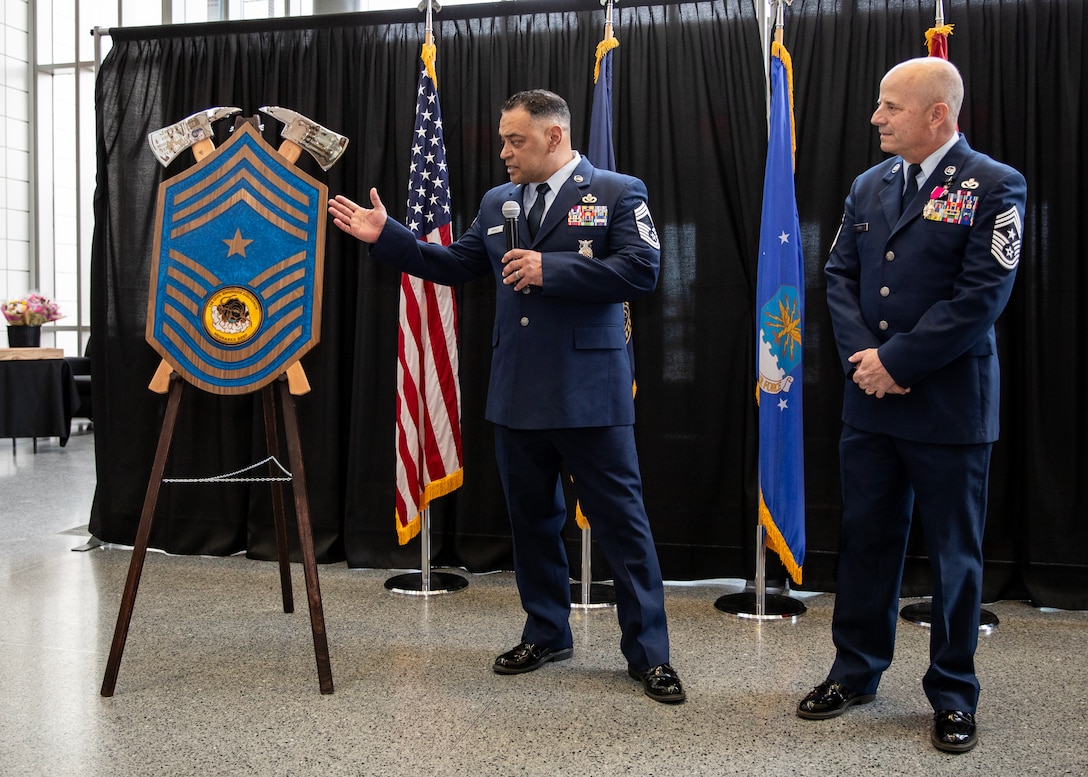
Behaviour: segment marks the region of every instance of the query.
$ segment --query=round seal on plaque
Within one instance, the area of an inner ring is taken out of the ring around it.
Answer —
[[[218,289],[207,299],[202,312],[202,320],[206,331],[212,339],[219,343],[232,346],[242,344],[254,336],[260,328],[263,316],[260,301],[252,291],[240,286],[229,286]]]

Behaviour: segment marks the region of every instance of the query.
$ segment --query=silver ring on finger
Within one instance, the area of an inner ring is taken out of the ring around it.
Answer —
[[[520,269],[519,269],[515,271],[515,276],[517,280],[520,280],[521,278]]]

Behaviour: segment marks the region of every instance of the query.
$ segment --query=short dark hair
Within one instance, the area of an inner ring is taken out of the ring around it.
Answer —
[[[569,128],[571,120],[570,110],[565,100],[555,93],[541,89],[533,89],[519,92],[509,97],[503,105],[501,111],[503,113],[520,107],[526,110],[534,120],[544,118],[553,119],[562,126]]]

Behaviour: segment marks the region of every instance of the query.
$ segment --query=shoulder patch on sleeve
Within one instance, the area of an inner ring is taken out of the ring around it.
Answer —
[[[634,211],[637,229],[641,238],[648,244],[655,249],[660,251],[660,244],[658,235],[654,226],[648,205],[643,201]]]
[[[994,224],[991,241],[991,254],[1002,266],[1009,270],[1015,269],[1019,261],[1021,249],[1022,224],[1020,215],[1015,205],[997,216]]]

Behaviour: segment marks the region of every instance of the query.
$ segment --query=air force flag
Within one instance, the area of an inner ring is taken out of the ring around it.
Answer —
[[[805,510],[802,407],[802,363],[804,295],[804,266],[794,184],[792,112],[789,53],[777,41],[772,47],[770,129],[764,186],[757,281],[757,392],[759,404],[759,520],[767,531],[767,543],[779,556],[794,582],[800,583],[805,550]]]

